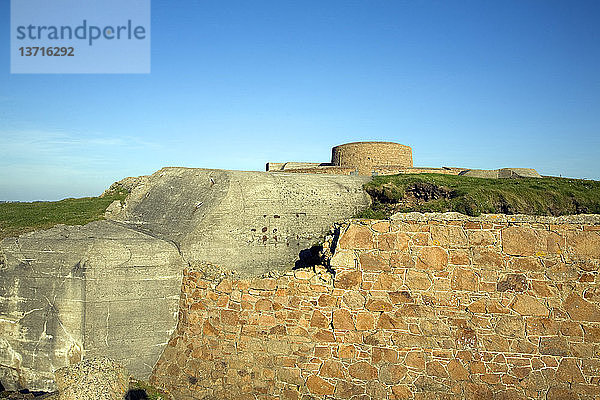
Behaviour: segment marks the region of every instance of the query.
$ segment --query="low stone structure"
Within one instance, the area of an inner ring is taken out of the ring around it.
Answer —
[[[178,326],[153,373],[152,382],[168,389],[179,399],[476,399],[597,399],[600,388],[600,216],[546,217],[491,215],[470,218],[459,214],[409,214],[396,214],[390,221],[354,220],[342,226],[329,267],[302,268],[279,276],[248,279],[219,279],[207,274],[201,269],[185,269]]]
[[[411,147],[397,143],[369,141],[370,142],[356,142],[339,145],[333,148],[331,162],[327,163],[296,162],[276,163],[270,162],[266,164],[266,172],[283,172],[321,174],[352,175],[374,176],[381,175],[410,174],[433,173],[453,175],[463,175],[486,178],[520,178],[529,177],[542,178],[534,169],[526,168],[506,168],[495,170],[474,170],[463,168],[444,167],[440,168],[420,167],[413,167],[412,151]]]
[[[413,167],[412,150],[409,146],[391,142],[383,142],[369,141],[348,143],[336,146],[332,150],[331,163],[309,163],[297,162],[275,163],[270,162],[266,164],[266,172],[285,172],[304,173],[371,176],[379,170],[399,170]]]

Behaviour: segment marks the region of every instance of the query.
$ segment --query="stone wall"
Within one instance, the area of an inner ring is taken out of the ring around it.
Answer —
[[[278,276],[253,279],[211,278],[200,269],[184,271],[178,327],[153,372],[152,382],[170,390],[179,399],[478,399],[597,399],[600,392],[600,218],[588,216],[554,218],[492,215],[474,219],[457,214],[413,214],[398,214],[389,221],[354,220],[340,227],[341,234],[328,268],[301,269]]]

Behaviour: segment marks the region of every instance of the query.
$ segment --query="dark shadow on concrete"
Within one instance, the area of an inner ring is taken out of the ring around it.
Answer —
[[[329,256],[333,256],[335,253],[338,243],[340,236],[340,225],[336,224],[333,229],[333,232],[334,240],[332,240],[331,245],[329,251]],[[329,266],[329,258],[327,261],[327,265]]]
[[[19,400],[32,399],[36,398],[43,399],[49,396],[56,394],[58,392],[52,392],[52,393],[40,391],[31,391],[27,389],[23,389],[16,391],[7,391],[3,384],[0,381],[0,399],[10,399]]]
[[[321,253],[323,249],[322,245],[317,245],[310,248],[300,251],[298,260],[295,263],[294,270],[297,269],[312,267],[321,264]]]
[[[133,389],[128,391],[125,397],[125,400],[148,400],[149,398],[147,394],[144,390],[140,389]]]

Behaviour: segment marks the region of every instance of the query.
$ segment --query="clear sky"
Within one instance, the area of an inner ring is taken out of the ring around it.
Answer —
[[[0,0],[0,200],[46,200],[99,194],[113,182],[127,176],[149,174],[164,166],[262,170],[266,161],[329,161],[331,146],[351,141],[370,140],[394,141],[412,146],[415,166],[453,166],[477,168],[534,167],[542,174],[599,179],[600,117],[600,0],[434,1],[335,1],[185,0],[152,2],[152,73],[144,75],[11,75],[9,55],[9,1]]]

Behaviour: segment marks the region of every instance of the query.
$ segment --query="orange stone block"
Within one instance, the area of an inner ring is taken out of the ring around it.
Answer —
[[[211,323],[207,320],[206,320],[203,325],[203,329],[202,334],[205,336],[217,336],[219,335],[219,331],[210,324]]]
[[[289,389],[284,389],[282,392],[282,398],[285,400],[298,400],[300,397],[300,393],[295,389],[287,388]]]
[[[314,356],[320,358],[328,358],[331,354],[330,348],[325,346],[316,346],[314,350]]]
[[[373,233],[369,227],[355,224],[351,224],[345,232],[341,236],[338,242],[339,249],[371,249],[374,247],[373,238]]]
[[[461,381],[468,380],[470,376],[469,372],[462,364],[459,360],[455,359],[451,360],[447,367],[448,373],[451,379]]]
[[[455,268],[452,273],[451,284],[451,288],[454,290],[475,291],[478,289],[479,277],[472,269],[466,268]]]
[[[221,310],[220,314],[221,318],[221,323],[227,325],[238,325],[240,321],[239,320],[240,312],[233,310],[223,309],[225,310]]]
[[[378,364],[383,362],[388,363],[396,363],[398,360],[398,352],[395,350],[390,348],[376,347],[372,347],[372,354],[371,358],[372,362]]]
[[[440,378],[444,378],[448,377],[448,373],[442,364],[438,361],[433,360],[435,361],[427,362],[426,365],[426,373],[431,376],[439,377]]]
[[[389,258],[386,258],[379,254],[369,253],[360,253],[359,256],[359,262],[361,267],[363,271],[391,271],[390,261]]]
[[[356,329],[360,331],[371,330],[374,328],[375,319],[372,313],[364,311],[361,311],[357,313],[356,320]]]
[[[329,294],[323,294],[319,297],[318,301],[318,305],[321,307],[332,307],[336,305],[337,301],[336,297],[333,296]]]
[[[424,247],[419,250],[417,257],[417,268],[423,269],[440,270],[445,269],[448,264],[448,256],[447,252],[443,248],[436,246],[432,246],[430,247]]]
[[[273,304],[270,300],[266,299],[259,299],[255,304],[255,310],[258,311],[271,311],[273,308]]]
[[[377,236],[377,249],[384,251],[390,251],[394,250],[401,251],[407,250],[410,238],[407,234],[400,232],[398,233],[387,233],[381,234]]]
[[[377,329],[390,330],[398,329],[402,328],[402,324],[394,318],[388,314],[384,312],[380,316],[377,322]]]
[[[585,230],[587,231],[569,233],[568,238],[568,245],[572,253],[580,257],[600,259],[600,231],[595,231]]]
[[[287,334],[287,330],[286,326],[282,325],[277,325],[269,329],[269,335],[280,335],[282,336]]]
[[[425,368],[425,354],[421,351],[411,351],[406,355],[405,364],[410,367],[415,369],[424,370]]]
[[[547,307],[543,304],[536,298],[532,296],[527,295],[517,294],[510,305],[511,309],[524,316],[542,316],[546,317],[549,315],[549,311]]]
[[[399,364],[385,364],[380,367],[379,376],[379,380],[387,384],[397,384],[406,376],[407,370],[406,366]]]
[[[227,293],[231,293],[233,285],[232,286],[232,281],[228,279],[223,279],[216,288],[217,291]]]
[[[563,303],[563,307],[574,321],[579,321],[600,322],[600,308],[596,305],[584,299],[576,293],[572,292]]]
[[[407,386],[403,385],[397,385],[392,387],[392,392],[395,397],[396,400],[406,400],[411,399],[413,395],[411,391]]]
[[[342,359],[351,359],[355,358],[358,353],[354,345],[340,345],[338,348],[338,357]]]
[[[378,299],[374,298],[376,299],[369,299],[366,304],[366,309],[370,311],[382,312],[383,311],[392,311],[394,307],[393,306],[392,304],[384,300]]]
[[[227,307],[227,306],[229,303],[229,296],[226,294],[221,294],[217,300],[217,304],[216,302],[217,307]]]
[[[389,292],[388,295],[391,301],[394,305],[400,304],[413,303],[414,301],[409,291],[395,291],[393,292]]]
[[[355,328],[353,318],[349,311],[345,309],[338,309],[333,311],[333,328],[336,330],[354,330]]]
[[[470,263],[469,255],[467,251],[463,250],[454,250],[450,252],[450,263],[456,265],[469,265]]]
[[[376,232],[382,233],[384,232],[388,232],[390,229],[390,223],[387,221],[380,221],[371,225],[371,229]]]
[[[342,363],[338,361],[332,360],[325,360],[320,368],[319,375],[326,378],[344,378],[344,372]]]
[[[276,324],[276,320],[274,316],[270,315],[261,315],[258,321],[258,325],[262,327],[271,327]]]
[[[313,337],[314,341],[319,342],[335,342],[335,337],[332,331],[328,330],[319,330]]]
[[[401,277],[397,275],[392,273],[383,272],[378,274],[376,280],[371,287],[371,290],[396,291],[400,289],[402,285]]]
[[[566,382],[571,384],[576,383],[585,383],[586,381],[577,363],[577,360],[573,358],[563,358],[560,363],[555,376],[556,380],[560,382]]]
[[[306,383],[307,388],[312,394],[322,396],[333,395],[335,387],[330,383],[320,377],[316,375],[312,375],[307,378]]]
[[[349,366],[348,371],[350,375],[354,378],[361,380],[368,381],[378,378],[378,373],[377,369],[367,362],[363,361],[358,362],[353,364]]]
[[[344,289],[348,289],[357,288],[361,286],[362,280],[362,273],[359,271],[353,271],[349,272],[343,272],[336,275],[334,283],[334,288]]]
[[[365,390],[364,386],[355,384],[351,382],[345,380],[341,380],[337,382],[335,392],[335,399],[361,399],[363,398],[362,394],[364,394]]]
[[[321,312],[317,310],[313,311],[312,317],[310,321],[310,326],[313,327],[321,328],[325,329],[329,327],[329,319]]]

